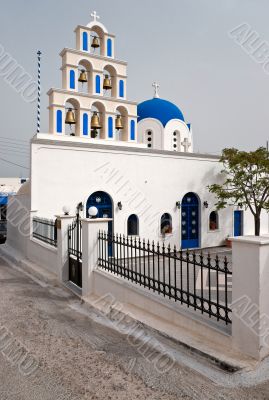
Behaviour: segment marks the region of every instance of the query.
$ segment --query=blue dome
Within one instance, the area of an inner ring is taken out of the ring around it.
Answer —
[[[166,100],[158,98],[154,98],[149,100],[148,100],[138,104],[138,110],[137,108],[138,116],[138,122],[146,118],[154,118],[160,121],[164,127],[171,119],[179,119],[184,121],[183,115],[179,108],[174,104]]]

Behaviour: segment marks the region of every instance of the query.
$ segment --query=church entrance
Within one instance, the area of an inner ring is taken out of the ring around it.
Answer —
[[[200,235],[199,236],[200,231],[199,220],[199,201],[198,197],[195,193],[189,192],[184,196],[182,200],[181,215],[181,248],[184,249],[191,248],[195,248],[199,247]]]
[[[86,208],[86,215],[87,219],[89,217],[88,212],[89,207],[94,206],[98,209],[98,213],[97,218],[113,218],[113,205],[112,200],[109,194],[105,192],[101,191],[97,191],[90,195],[90,196],[87,201]],[[113,234],[113,221],[108,222],[108,233]],[[111,257],[112,253],[112,245],[108,245],[108,253]]]

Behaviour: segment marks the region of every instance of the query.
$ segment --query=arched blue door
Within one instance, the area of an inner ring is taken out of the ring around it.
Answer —
[[[110,196],[105,192],[101,191],[96,191],[98,192],[95,192],[88,198],[86,206],[86,217],[88,218],[89,216],[88,211],[89,207],[94,206],[98,209],[98,213],[97,217],[100,218],[113,218],[113,211],[112,200]],[[113,232],[113,223],[111,220],[108,224],[108,232],[112,234]],[[109,245],[109,251],[108,253],[111,257],[112,253],[112,245]]]
[[[191,248],[195,248],[199,247],[199,234],[200,230],[199,221],[199,201],[197,195],[193,193],[189,192],[184,196],[182,200],[181,215],[181,238],[182,236],[181,245],[182,249]]]

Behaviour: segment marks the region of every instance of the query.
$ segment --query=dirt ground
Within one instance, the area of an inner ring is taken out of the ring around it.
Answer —
[[[128,399],[147,400],[203,399],[256,400],[269,399],[269,381],[258,386],[230,388],[221,386],[182,364],[175,364],[168,373],[160,373],[152,362],[145,359],[135,347],[130,345],[125,336],[78,311],[83,308],[78,299],[66,289],[44,284],[32,279],[20,271],[9,266],[5,261],[0,259],[0,400],[48,400],[107,399],[124,400]],[[7,349],[3,345],[3,332],[8,332],[14,343],[24,349],[36,368],[23,368],[18,359],[12,358]]]

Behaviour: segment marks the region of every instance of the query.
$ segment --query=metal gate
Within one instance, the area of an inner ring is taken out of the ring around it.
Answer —
[[[69,269],[69,280],[75,284],[82,289],[82,226],[81,221],[78,214],[76,218],[73,223],[69,225],[68,230],[68,247]]]

